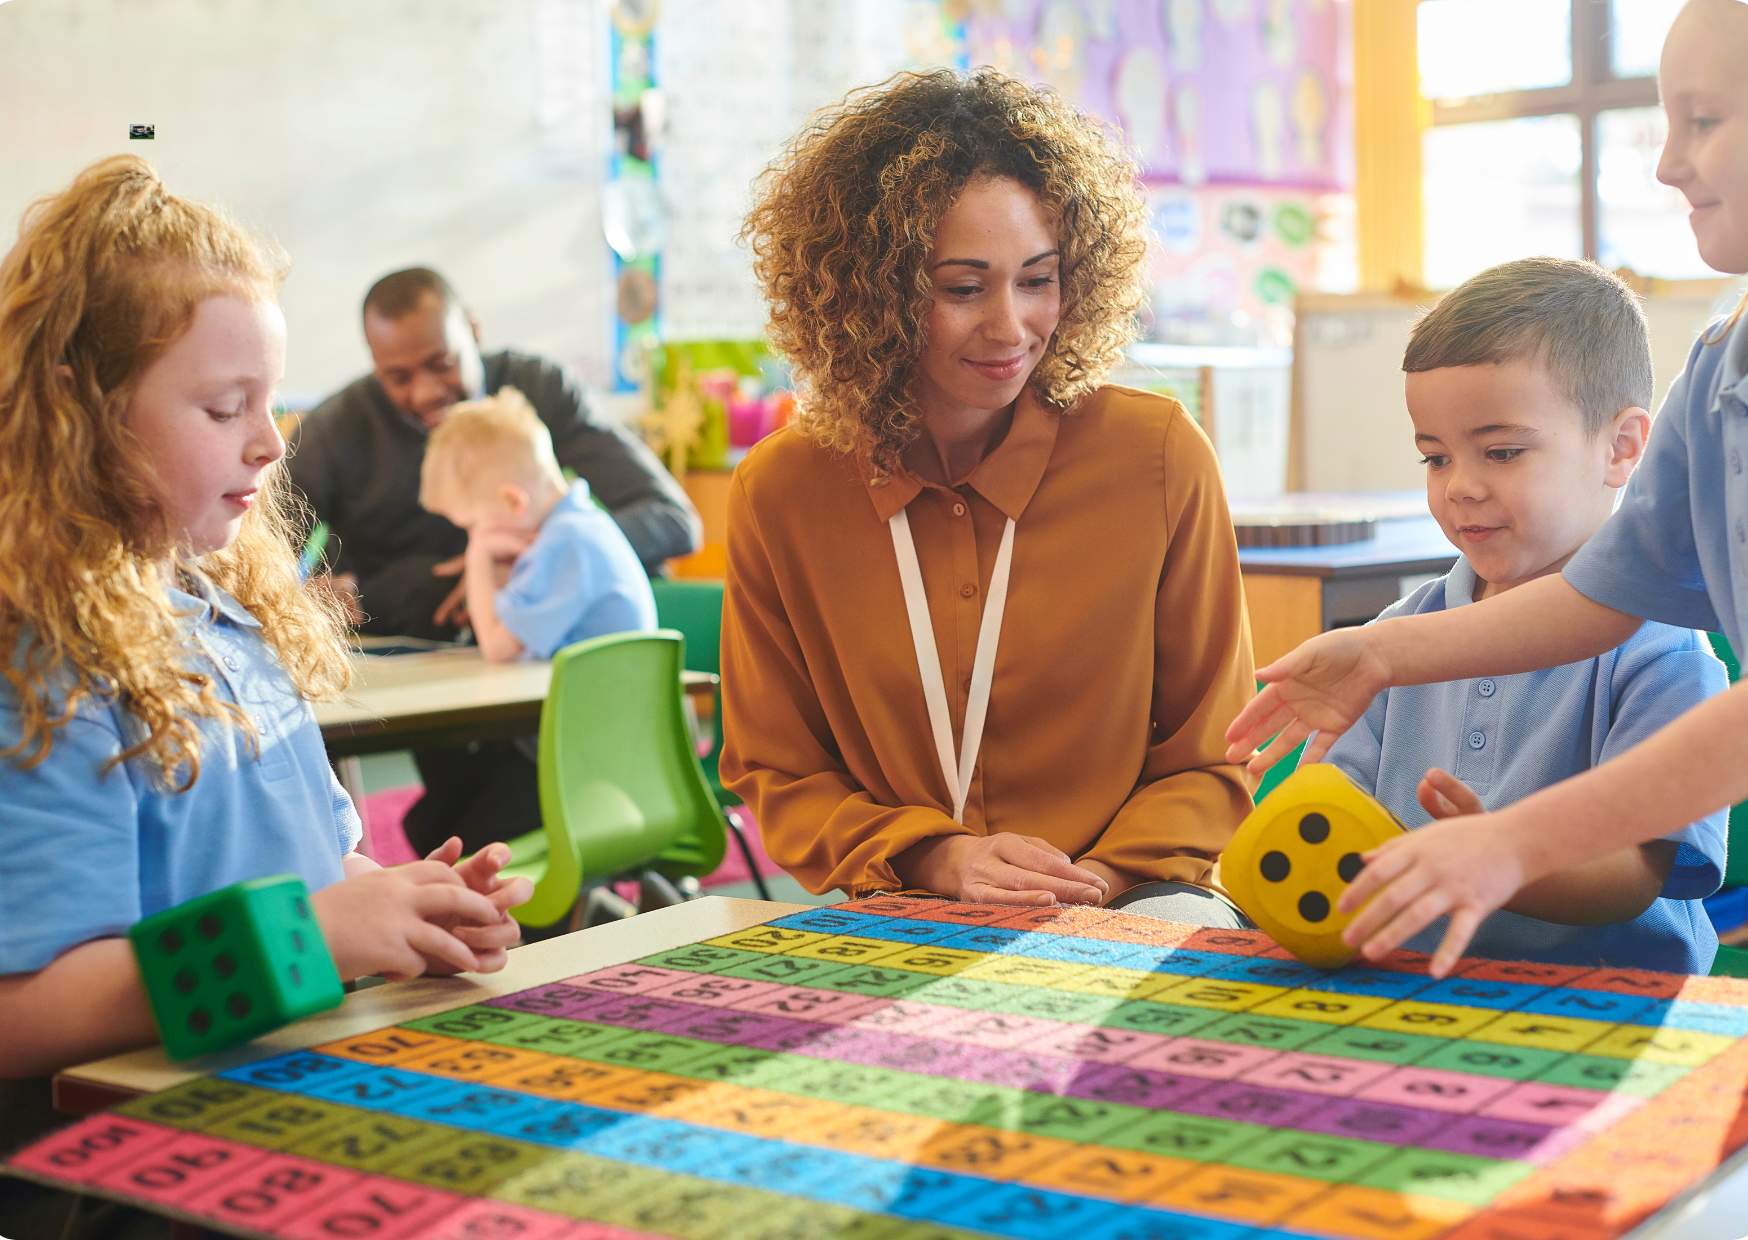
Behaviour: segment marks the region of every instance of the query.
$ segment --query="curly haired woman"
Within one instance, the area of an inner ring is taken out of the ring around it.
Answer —
[[[769,339],[793,364],[801,394],[798,420],[747,455],[731,487],[722,657],[727,731],[722,773],[758,816],[771,856],[815,892],[919,889],[969,901],[1114,903],[1182,921],[1235,927],[1242,917],[1210,887],[1214,860],[1252,803],[1242,771],[1224,759],[1223,724],[1253,693],[1253,662],[1231,523],[1211,446],[1178,403],[1101,382],[1131,337],[1147,251],[1135,168],[1100,127],[1052,95],[986,69],[966,77],[946,70],[898,76],[822,112],[766,174],[744,230],[770,307]]]

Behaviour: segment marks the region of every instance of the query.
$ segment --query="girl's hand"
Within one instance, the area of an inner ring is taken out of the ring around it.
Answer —
[[[375,973],[391,980],[404,980],[431,971],[455,972],[481,969],[481,959],[455,931],[498,926],[504,914],[484,895],[469,889],[460,874],[450,865],[427,860],[356,875],[315,892],[310,900],[335,963],[344,981]]]
[[[510,849],[505,843],[495,842],[458,864],[463,845],[459,837],[452,836],[428,856],[427,860],[451,866],[469,889],[486,897],[499,912],[499,922],[489,926],[454,925],[448,929],[475,952],[479,972],[495,972],[507,962],[507,949],[521,942],[520,926],[507,910],[528,901],[532,894],[532,883],[526,878],[501,879],[498,872],[510,861]],[[433,973],[453,972],[434,960],[429,971]]]
[[[1343,933],[1343,940],[1370,961],[1380,959],[1441,916],[1450,915],[1449,927],[1431,961],[1430,974],[1440,978],[1448,974],[1472,939],[1483,919],[1511,899],[1528,878],[1522,842],[1527,834],[1505,812],[1458,815],[1409,832],[1366,853],[1363,872],[1341,897],[1337,908],[1346,914],[1364,908]]]
[[[1049,905],[1060,903],[1102,904],[1110,893],[1105,878],[1072,862],[1065,853],[1041,838],[1004,832],[987,836],[951,835],[928,840],[912,848],[907,883],[969,902]]]
[[[1228,762],[1247,762],[1250,774],[1259,777],[1314,731],[1317,737],[1307,748],[1301,762],[1318,762],[1341,734],[1362,716],[1375,696],[1390,685],[1389,667],[1363,628],[1334,630],[1312,638],[1256,674],[1266,687],[1239,713],[1226,732]],[[1259,751],[1256,747],[1273,734],[1275,738]]]

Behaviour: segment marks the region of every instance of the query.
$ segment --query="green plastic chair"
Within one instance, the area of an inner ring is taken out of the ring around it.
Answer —
[[[715,579],[656,579],[651,582],[656,604],[658,623],[685,635],[686,670],[720,675],[720,638],[724,583]],[[759,897],[769,901],[772,897],[737,815],[731,812],[743,802],[721,784],[718,765],[723,742],[723,720],[720,687],[715,695],[710,748],[700,759],[705,778],[726,819]]]
[[[680,632],[660,631],[602,636],[563,648],[554,656],[551,684],[541,716],[537,761],[543,829],[510,841],[511,861],[503,873],[533,879],[533,898],[512,912],[523,925],[544,929],[567,917],[589,887],[626,875],[652,873],[667,879],[708,874],[720,864],[726,847],[725,821],[697,760],[683,711],[680,682],[685,647]]]

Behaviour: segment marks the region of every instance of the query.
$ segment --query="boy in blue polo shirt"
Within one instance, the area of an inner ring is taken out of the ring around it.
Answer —
[[[1587,262],[1530,258],[1494,267],[1453,290],[1415,326],[1404,358],[1408,409],[1426,470],[1429,509],[1462,557],[1450,572],[1389,607],[1379,619],[1453,610],[1559,571],[1608,517],[1647,443],[1652,374],[1645,319],[1633,295],[1619,280]],[[1503,807],[1622,752],[1727,685],[1723,668],[1693,631],[1648,622],[1613,651],[1541,671],[1389,688],[1326,755],[1410,825]],[[1617,849],[1533,883],[1481,923],[1468,952],[1498,958],[1699,972],[1709,969],[1718,941],[1699,899],[1719,887],[1725,856],[1725,814],[1715,813],[1651,843]],[[1441,920],[1408,942],[1410,947],[1432,952],[1444,934]]]
[[[491,397],[454,406],[428,438],[421,473],[421,505],[469,532],[463,579],[470,623],[485,657],[502,662],[526,655],[548,659],[562,646],[607,633],[653,630],[656,618],[652,590],[636,554],[615,521],[592,502],[585,481],[567,483],[557,463],[546,427],[519,390],[506,387]]]

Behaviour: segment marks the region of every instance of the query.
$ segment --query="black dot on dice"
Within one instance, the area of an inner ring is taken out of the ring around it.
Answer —
[[[1356,853],[1347,853],[1338,861],[1337,868],[1338,873],[1342,880],[1349,883],[1353,882],[1363,868],[1364,862],[1360,855]]]
[[[307,902],[301,896],[294,899],[293,907],[295,915],[301,920],[309,920],[310,914]]]
[[[1300,820],[1299,833],[1306,842],[1312,844],[1320,844],[1328,838],[1330,826],[1326,817],[1318,813],[1308,813]]]
[[[192,993],[198,984],[198,978],[192,969],[184,968],[177,972],[174,978],[174,986],[179,993],[186,995]]]
[[[214,958],[213,963],[214,970],[220,978],[230,978],[235,972],[237,967],[235,959],[228,953],[221,952]]]
[[[159,937],[159,946],[166,954],[173,954],[180,951],[184,943],[181,933],[176,928],[166,928]]]
[[[301,954],[305,949],[305,942],[301,932],[294,930],[290,934],[292,949]]]
[[[288,966],[288,974],[290,982],[294,986],[301,986],[301,969],[295,962]]]
[[[187,1023],[190,1029],[197,1035],[203,1035],[210,1030],[212,1023],[212,1018],[209,1012],[203,1008],[196,1008],[189,1014]]]
[[[1303,895],[1298,902],[1298,908],[1301,916],[1308,922],[1320,922],[1328,916],[1330,908],[1327,898],[1320,893],[1312,891]]]
[[[226,1010],[233,1019],[241,1020],[248,1016],[253,1007],[247,996],[239,991],[228,996],[226,1003]]]
[[[1270,882],[1281,882],[1290,874],[1291,865],[1290,860],[1284,852],[1272,851],[1262,857],[1259,868],[1263,877]]]
[[[202,916],[197,924],[197,929],[202,936],[208,939],[216,939],[223,929],[222,920],[215,914],[209,913]]]

